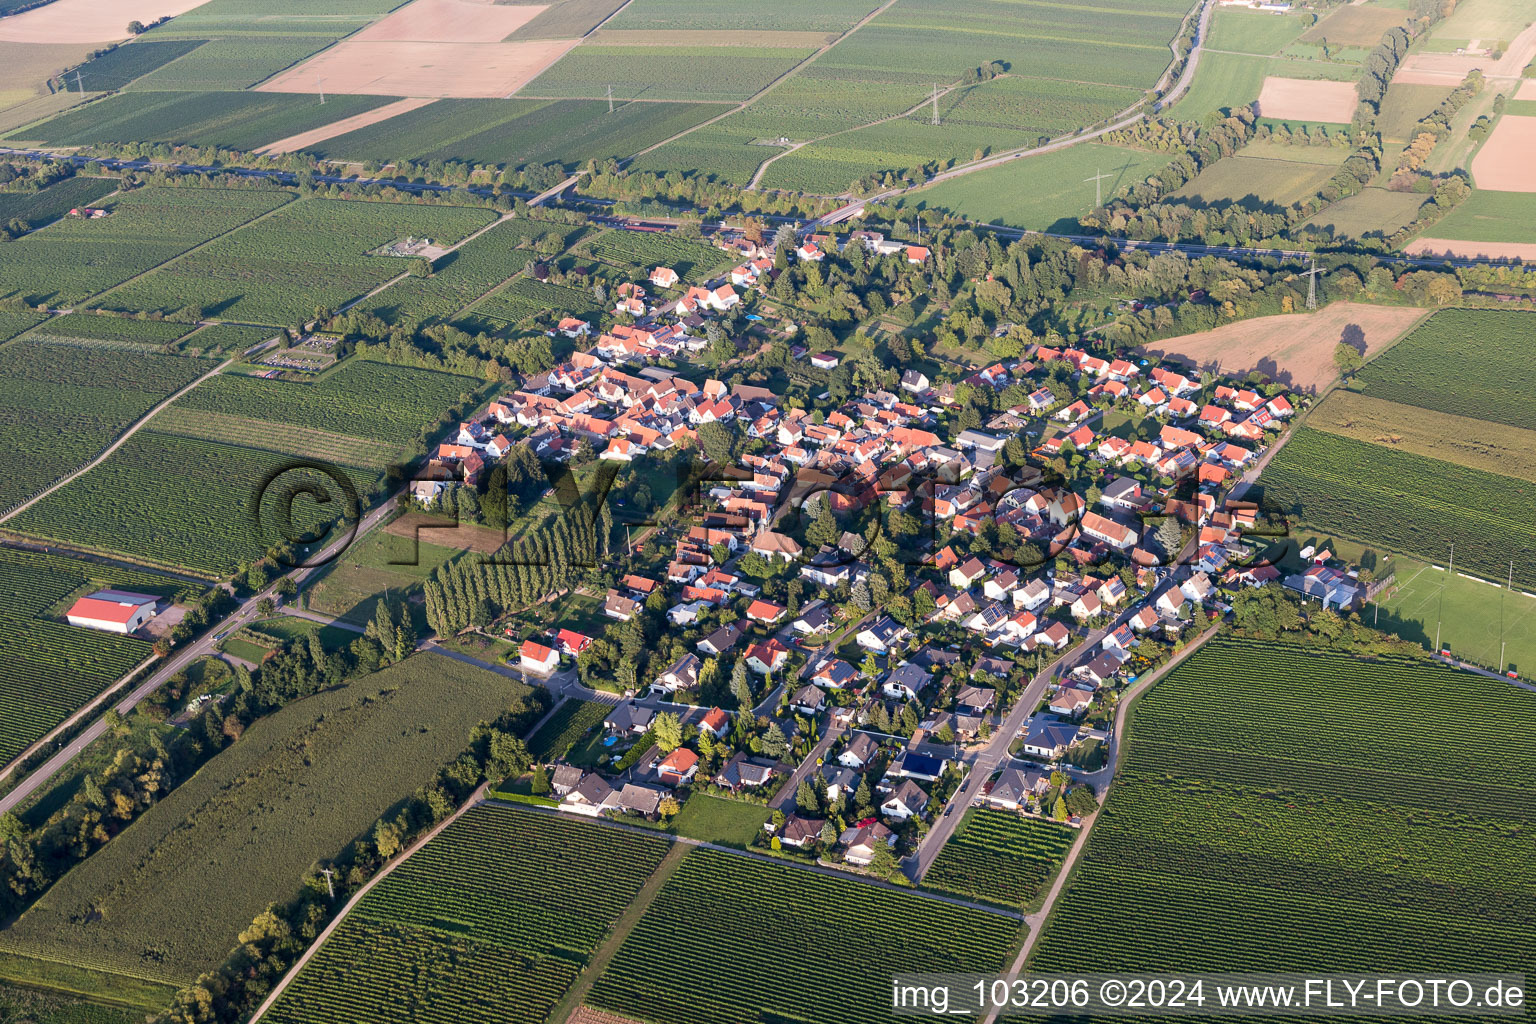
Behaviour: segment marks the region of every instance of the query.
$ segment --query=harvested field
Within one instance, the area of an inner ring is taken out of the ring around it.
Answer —
[[[532,5],[498,5],[458,0],[415,0],[352,36],[351,41],[389,42],[407,41],[424,42],[497,42],[503,40],[544,11],[547,7]]]
[[[339,120],[324,126],[278,140],[257,150],[257,154],[276,154],[292,152],[309,147],[338,136],[373,125],[398,115],[416,110],[435,101],[431,99],[420,98],[403,100]]]
[[[1331,433],[1499,475],[1536,483],[1536,431],[1514,426],[1402,404],[1351,391],[1336,390],[1308,416],[1307,426]]]
[[[1536,79],[1522,81],[1514,98],[1524,101],[1536,101]]]
[[[1504,115],[1499,121],[1493,133],[1477,153],[1471,167],[1475,183],[1479,189],[1511,192],[1536,192],[1536,117]]]
[[[1490,78],[1518,78],[1536,54],[1536,23],[1518,34],[1503,52],[1503,56],[1497,60],[1483,53],[1468,53],[1462,54],[1426,51],[1413,54],[1404,59],[1393,79],[1394,84],[1400,82],[1419,84],[1458,84],[1472,69],[1481,70]],[[1489,46],[1497,45],[1491,37],[1477,42]]]
[[[498,550],[507,538],[501,530],[469,523],[452,522],[443,517],[417,513],[409,513],[387,524],[384,528],[387,533],[400,537],[413,538],[422,543],[449,549],[474,551],[481,554],[491,554]]]
[[[1271,118],[1309,122],[1350,123],[1359,101],[1354,83],[1283,78],[1271,76],[1265,78],[1258,100],[1260,116]]]
[[[47,44],[112,42],[128,38],[127,25],[132,19],[147,23],[161,17],[179,15],[201,5],[206,0],[55,0],[47,5],[0,20],[0,41]]]
[[[1337,8],[1301,36],[1302,41],[1312,43],[1327,42],[1335,47],[1340,45],[1368,48],[1375,46],[1387,30],[1404,23],[1406,12],[1387,8],[1349,5]]]
[[[260,91],[314,93],[324,91],[363,95],[444,98],[500,98],[508,96],[542,73],[577,43],[575,39],[476,43],[347,40],[319,54],[311,60],[260,85]]]
[[[1536,243],[1481,242],[1425,237],[1416,240],[1403,250],[1410,256],[1475,257],[1536,262]]]
[[[1255,368],[1297,389],[1317,393],[1338,375],[1332,361],[1334,349],[1342,340],[1363,347],[1368,356],[1401,335],[1425,314],[1422,310],[1404,307],[1386,307],[1338,301],[1314,313],[1262,317],[1226,325],[1209,331],[1148,344],[1147,354],[1181,358],[1201,368],[1239,376]]]

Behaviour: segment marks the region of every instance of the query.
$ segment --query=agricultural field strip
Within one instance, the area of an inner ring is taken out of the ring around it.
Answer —
[[[1498,475],[1536,483],[1536,430],[1406,405],[1347,390],[1337,390],[1306,416],[1308,427]]]
[[[250,231],[229,233],[120,287],[94,300],[94,304],[133,311],[175,308],[189,301],[215,307],[227,318],[286,326],[312,314],[316,306],[338,308],[409,271],[389,257],[369,255],[375,250],[406,235],[431,237],[436,243],[453,245],[496,223],[495,212],[476,207],[442,206],[410,206],[362,201],[305,198],[248,224]]]
[[[292,200],[292,194],[274,190],[151,186],[119,194],[110,207],[110,216],[99,219],[66,218],[0,247],[0,297],[19,297],[32,305],[71,306],[85,301],[265,214]]]
[[[1526,550],[1536,541],[1536,498],[1512,479],[1415,454],[1301,426],[1267,466],[1260,480],[1266,499],[1275,498],[1284,508],[1298,509],[1301,521],[1324,530],[1438,562],[1444,560],[1453,541],[1457,547],[1457,565],[1489,578],[1502,578],[1511,552]],[[1524,588],[1536,587],[1536,565],[1521,566],[1517,561],[1514,575]]]
[[[842,998],[859,1007],[867,1024],[891,1018],[875,1009],[888,1003],[887,982],[865,972],[866,959],[875,958],[888,970],[995,971],[1004,966],[1018,940],[1017,924],[1008,928],[996,911],[934,904],[919,914],[920,893],[875,885],[831,870],[785,869],[784,862],[732,852],[696,848],[679,864],[593,986],[588,1003],[605,1010],[678,1024],[803,1019],[803,993],[815,982],[836,985]],[[652,951],[682,932],[694,937],[693,953],[658,973]],[[820,955],[838,949],[836,957]],[[786,960],[786,950],[799,954]]]
[[[452,982],[433,999],[422,1021],[452,1021],[515,977],[520,998],[503,1019],[518,1024],[540,1023],[671,848],[665,837],[478,802],[428,842],[418,847],[364,896],[350,904],[298,971],[290,974],[266,1018],[279,1022],[324,1022],[376,1016],[405,993],[402,988],[423,962],[440,964],[437,976]]]
[[[1382,355],[1371,360],[1356,376],[1371,397],[1441,412],[1536,430],[1536,404],[1529,400],[1536,387],[1536,366],[1529,357],[1529,342],[1536,315],[1528,312],[1453,309],[1439,311]],[[1478,340],[1476,359],[1447,358],[1448,353],[1458,352],[1470,337]]]
[[[835,40],[816,51],[772,81],[763,86],[759,91],[736,106],[659,142],[653,144],[634,154],[625,162],[629,163],[704,128],[708,127],[736,113],[746,110],[786,81],[796,76],[799,72],[894,5],[898,0],[885,0],[885,2],[851,26]]]
[[[331,857],[461,752],[475,723],[493,718],[522,699],[528,688],[503,676],[424,652],[381,671],[292,703],[251,725],[238,742],[220,753],[104,847],[67,874],[0,936],[0,947],[21,956],[67,958],[86,968],[183,985],[222,961],[237,944],[237,936],[271,902],[295,893],[318,859]],[[80,930],[79,915],[98,911],[93,928]]]
[[[1536,893],[1515,864],[1522,857],[1518,823],[1532,821],[1532,727],[1536,706],[1519,690],[1430,663],[1391,656],[1361,661],[1344,652],[1307,650],[1293,643],[1222,638],[1206,646],[1138,703],[1135,726],[1116,788],[1031,962],[1038,966],[1068,954],[1080,969],[1233,970],[1250,963],[1283,970],[1360,963],[1376,970],[1421,961],[1424,941],[1435,943],[1448,970],[1502,961],[1529,942],[1529,915]],[[1458,790],[1468,759],[1487,770],[1467,791]],[[1487,714],[1509,726],[1492,732],[1482,725]],[[1276,936],[1307,935],[1305,949]],[[1090,947],[1074,940],[1087,932],[1100,936]],[[1232,929],[1232,919],[1252,920],[1258,927]]]
[[[0,499],[9,504],[0,520],[2,524],[46,493],[98,461],[119,444],[156,409],[218,370],[216,361],[109,348],[90,348],[83,351],[42,339],[21,338],[0,347],[0,432],[12,454],[0,485]]]

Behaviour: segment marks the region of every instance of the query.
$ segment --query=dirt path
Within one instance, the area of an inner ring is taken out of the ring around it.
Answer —
[[[1071,871],[1086,845],[1087,839],[1102,810],[1102,806],[1108,795],[1107,791],[1099,794],[1101,807],[1086,818],[1039,910],[1026,916],[1027,934],[1007,976],[1011,983],[1019,976],[1058,897],[1064,889]],[[1134,685],[1119,702],[1106,766],[1112,782],[1118,756],[1122,747],[1130,703],[1219,632],[1219,625],[1208,629],[1145,679]],[[983,1024],[994,1024],[1000,1012],[994,1008],[984,1019]]]
[[[56,491],[97,466],[119,448],[160,411],[210,378],[220,373],[235,361],[232,357],[217,366],[162,401],[129,426],[116,440],[89,462],[57,481],[41,492],[28,499],[0,517],[0,524],[5,523]]]
[[[566,1021],[577,1013],[597,978],[601,976],[620,947],[689,851],[689,846],[675,842],[660,863],[613,926],[607,937],[595,951],[573,984],[547,1016],[550,1021]]]
[[[470,809],[483,801],[489,783],[482,783],[459,809],[420,838],[401,854],[387,864],[362,886],[334,917],[287,972],[259,1006],[249,1020],[249,1024],[254,1024],[267,1012],[346,917],[371,890],[397,868]]]
[[[842,135],[862,130],[911,116],[934,101],[934,96],[930,95],[907,110],[861,125],[831,133],[791,145],[779,153],[762,162],[745,188],[752,190],[757,189],[763,176],[771,165],[778,160],[804,147]],[[942,99],[961,86],[955,83],[939,91],[936,95]]]
[[[282,138],[253,151],[257,155],[271,155],[288,153],[383,121],[428,105],[437,100],[430,98],[416,98],[399,100],[350,117],[344,118],[312,130]]]

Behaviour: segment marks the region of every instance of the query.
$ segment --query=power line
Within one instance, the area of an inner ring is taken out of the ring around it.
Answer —
[[[1082,179],[1086,182],[1093,181],[1096,187],[1096,196],[1095,207],[1096,209],[1102,206],[1102,180],[1112,177],[1110,173],[1101,172],[1096,168],[1096,175],[1089,178]]]
[[[1506,643],[1505,634],[1505,600],[1507,591],[1512,589],[1513,559],[1510,559],[1506,588],[1501,590],[1500,611],[1500,629],[1501,643],[1498,670],[1501,674],[1507,671],[1507,664],[1505,660]]]
[[[612,87],[610,83],[607,88],[608,113],[612,114],[614,111]]]
[[[1315,257],[1311,255],[1306,273],[1309,278],[1309,292],[1307,302],[1307,309],[1312,310],[1317,309],[1317,302],[1316,287],[1317,275],[1320,271],[1316,264]]]
[[[932,125],[937,126],[940,124],[940,120],[938,104],[938,91],[936,83],[933,84],[933,96],[932,100],[933,104]]]
[[[1449,586],[1454,570],[1454,541],[1450,546],[1450,555],[1446,580],[1440,591],[1437,615],[1437,624],[1435,646],[1435,652],[1437,656],[1442,649],[1440,645],[1441,629],[1441,623],[1443,619],[1443,605],[1445,589]]]

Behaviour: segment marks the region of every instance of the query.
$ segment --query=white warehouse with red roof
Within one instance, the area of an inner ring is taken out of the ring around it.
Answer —
[[[155,615],[159,598],[151,595],[109,589],[99,591],[77,600],[66,613],[66,619],[72,625],[125,634],[133,633]]]

